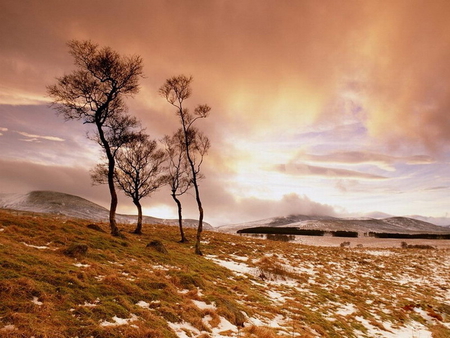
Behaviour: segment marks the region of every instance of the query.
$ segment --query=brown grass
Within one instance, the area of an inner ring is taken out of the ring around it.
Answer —
[[[145,225],[143,236],[130,235],[133,225],[120,225],[127,238],[115,238],[87,227],[92,222],[47,215],[0,210],[0,266],[0,337],[91,337],[177,337],[167,323],[189,323],[201,332],[200,337],[213,337],[212,330],[217,329],[223,317],[239,328],[241,337],[278,337],[287,336],[308,337],[352,337],[355,329],[365,330],[356,317],[363,317],[381,331],[385,329],[385,323],[400,327],[412,320],[420,321],[429,328],[434,337],[449,337],[450,331],[443,323],[449,323],[450,307],[443,301],[442,294],[450,289],[447,271],[450,263],[450,250],[386,249],[379,255],[366,248],[350,249],[305,246],[289,243],[262,240],[211,232],[204,232],[203,253],[228,261],[243,262],[256,273],[242,277],[204,257],[194,256],[192,242],[180,245],[177,228],[157,225]],[[125,319],[134,317],[138,319],[125,325],[101,326],[102,322],[114,322],[113,317]],[[160,241],[169,253],[162,253],[145,246],[152,241]],[[67,255],[68,249],[77,243],[86,245],[88,250]],[[433,323],[426,322],[413,309],[417,306],[434,319]],[[191,300],[200,300],[216,307],[208,309],[199,309]],[[338,314],[346,304],[352,309],[349,314]],[[196,231],[187,228],[186,234],[193,240]],[[274,321],[280,321],[281,328],[270,327]],[[148,306],[143,308],[136,304],[144,300]],[[231,331],[222,335],[236,335],[236,331]],[[109,229],[106,224],[98,224],[105,230]],[[255,326],[256,319],[263,324]],[[271,297],[275,293],[278,299]]]

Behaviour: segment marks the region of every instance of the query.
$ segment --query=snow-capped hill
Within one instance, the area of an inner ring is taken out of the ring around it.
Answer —
[[[27,211],[57,214],[86,219],[90,219],[94,221],[101,221],[108,218],[108,211],[106,208],[80,197],[63,193],[51,191],[33,191],[26,194],[6,194],[0,195],[0,207],[4,208]]]
[[[386,233],[450,233],[450,229],[444,226],[440,226],[427,222],[407,217],[389,217],[384,219],[366,218],[368,217],[358,218],[340,218],[324,216],[291,215],[286,217],[279,217],[244,223],[221,226],[216,230],[224,232],[234,233],[240,230],[259,227],[267,227],[282,228],[287,227],[301,229],[331,231],[351,231],[361,233],[379,232]]]
[[[245,228],[256,227],[280,227],[301,226],[302,223],[308,221],[331,220],[336,218],[329,216],[312,216],[296,214],[297,215],[292,215],[286,216],[269,218],[260,220],[241,223],[227,225],[223,225],[216,228],[217,231],[229,233],[233,233]]]
[[[383,221],[391,225],[400,229],[404,229],[407,231],[420,231],[418,232],[426,231],[430,231],[431,228],[434,232],[445,231],[449,229],[441,226],[437,226],[433,224],[428,222],[407,217],[391,217],[383,220]]]
[[[63,215],[69,217],[73,217],[91,220],[95,222],[107,222],[109,218],[109,211],[105,208],[81,197],[64,193],[51,191],[33,191],[26,194],[0,194],[0,208],[26,211],[47,213]],[[143,216],[143,222],[146,223],[172,225],[178,225],[178,219],[163,219],[147,216]],[[116,218],[119,223],[132,223],[136,222],[136,216],[132,215],[125,215],[117,214]],[[182,221],[185,227],[196,227],[198,220],[187,219]],[[204,222],[204,229],[213,229],[210,224]]]

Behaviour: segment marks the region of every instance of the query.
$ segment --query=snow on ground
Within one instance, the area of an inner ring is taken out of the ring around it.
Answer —
[[[25,246],[33,248],[42,250],[47,249],[51,249],[47,246],[39,246],[28,244],[24,242],[21,243],[25,245]],[[50,244],[49,242],[47,245]]]
[[[342,316],[346,316],[354,313],[357,312],[357,309],[354,304],[349,303],[344,305],[339,309],[335,312],[337,314]]]
[[[112,326],[126,325],[130,323],[138,320],[138,317],[134,314],[132,314],[130,318],[122,318],[115,316],[114,315],[112,319],[113,321],[112,322],[106,321],[107,320],[101,322],[100,325],[105,327]]]
[[[73,265],[77,267],[84,268],[90,267],[90,265],[88,264],[77,263],[73,263]]]
[[[40,301],[39,301],[38,297],[33,297],[33,300],[31,302],[36,305],[40,306],[44,304]]]
[[[205,258],[229,270],[237,277],[246,279],[266,300],[263,307],[258,303],[241,298],[238,303],[254,309],[252,314],[243,313],[246,319],[245,326],[269,327],[277,331],[277,336],[291,337],[295,336],[322,337],[320,325],[330,325],[343,337],[347,336],[350,329],[353,336],[364,338],[408,338],[413,337],[432,338],[431,326],[440,325],[450,328],[450,318],[430,303],[450,305],[450,279],[448,273],[450,266],[450,252],[445,250],[425,251],[402,251],[398,249],[345,249],[334,251],[334,255],[321,255],[300,245],[295,253],[287,254],[280,252],[261,255],[236,253],[229,255],[207,255]],[[205,290],[198,289],[192,302],[197,308],[205,312],[202,322],[209,331],[202,331],[185,321],[168,324],[179,338],[206,336],[213,338],[238,337],[241,329],[222,316],[213,319],[211,312],[218,310],[216,304],[203,299]],[[111,321],[100,322],[101,326],[131,325],[140,319],[133,313],[130,318],[113,317]],[[267,263],[267,259],[280,269],[281,276],[274,274],[265,279],[261,278],[261,264]],[[315,320],[305,321],[304,316],[315,316],[320,324],[317,328],[309,325]],[[141,308],[151,310],[151,303],[141,300],[135,304]],[[172,267],[160,265],[151,266],[154,270],[170,271]],[[178,293],[189,298],[190,290],[179,290]],[[32,303],[43,305],[36,297]],[[95,306],[96,302],[83,304],[83,306]],[[80,263],[74,263],[79,267],[87,267]],[[296,255],[302,259],[293,259]],[[424,304],[424,299],[430,302]]]
[[[179,323],[168,323],[170,328],[176,333],[179,338],[186,338],[197,337],[203,334],[212,337],[216,338],[237,337],[239,332],[238,328],[226,319],[220,316],[220,321],[218,327],[211,328],[211,332],[201,331],[196,328],[191,324],[184,321]],[[209,325],[210,316],[205,316],[204,321],[205,324]]]
[[[249,274],[251,275],[255,273],[255,268],[253,268],[246,264],[242,262],[243,258],[240,258],[238,262],[231,260],[223,260],[216,257],[218,256],[212,255],[208,255],[204,257],[214,262],[219,265],[224,267],[232,271],[238,276],[246,276],[244,275]]]
[[[423,325],[417,322],[411,322],[407,324],[407,326],[399,328],[393,328],[390,323],[384,323],[385,331],[373,325],[366,319],[356,315],[355,319],[361,323],[368,331],[364,333],[358,330],[355,332],[357,337],[373,337],[396,338],[409,338],[413,337],[428,338],[432,338],[431,332]]]
[[[148,309],[150,308],[150,304],[148,302],[142,301],[140,301],[136,303],[137,306]]]
[[[434,301],[450,305],[450,279],[448,273],[450,269],[450,252],[446,250],[424,251],[402,251],[398,249],[373,248],[342,249],[344,253],[341,258],[336,250],[336,260],[321,261],[320,257],[312,256],[312,252],[304,247],[300,247],[302,260],[295,260],[283,253],[272,253],[263,255],[272,261],[289,275],[267,280],[258,280],[258,265],[263,258],[248,257],[237,253],[229,255],[225,258],[212,255],[206,257],[217,264],[230,270],[237,276],[248,278],[274,306],[283,308],[283,315],[260,314],[247,318],[247,322],[254,325],[275,328],[280,336],[291,336],[292,322],[291,316],[295,316],[295,310],[301,307],[309,308],[312,312],[321,313],[323,320],[333,323],[344,318],[349,322],[353,322],[353,334],[357,337],[370,337],[403,338],[418,337],[425,338],[432,337],[430,326],[440,325],[450,328],[450,319],[447,315],[439,313],[433,316],[434,311],[440,312],[424,301],[430,292],[434,292]],[[358,304],[343,300],[354,295],[361,297],[362,303]],[[318,337],[323,336],[313,328],[309,328],[309,334]],[[334,300],[322,301],[319,296],[323,293]],[[304,298],[302,302],[294,303],[299,296]],[[417,304],[411,311],[408,304]],[[361,277],[368,283],[360,283]],[[404,319],[398,320],[399,312]],[[342,336],[347,336],[343,330]],[[441,316],[440,320],[435,318]]]
[[[213,304],[208,304],[205,302],[196,300],[192,300],[192,301],[198,308],[203,310],[208,309],[212,309],[212,310],[216,309],[216,306]]]
[[[87,307],[96,307],[100,301],[100,299],[98,298],[92,303],[90,303],[86,301],[85,300],[84,304],[80,305],[80,306]]]

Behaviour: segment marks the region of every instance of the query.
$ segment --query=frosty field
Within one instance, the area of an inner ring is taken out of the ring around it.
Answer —
[[[214,232],[205,232],[202,244],[205,256],[199,257],[193,253],[192,243],[179,244],[177,227],[145,224],[143,236],[130,235],[131,225],[121,225],[125,238],[113,238],[109,234],[87,229],[88,221],[42,214],[2,210],[0,218],[0,337],[200,337],[389,337],[441,338],[450,336],[450,250],[445,248],[424,250],[395,247],[317,246],[259,239]],[[159,240],[168,250],[167,255],[146,246],[152,240]],[[84,253],[72,255],[70,249],[75,244],[84,244],[89,249]],[[188,237],[193,238],[194,232],[188,228]]]

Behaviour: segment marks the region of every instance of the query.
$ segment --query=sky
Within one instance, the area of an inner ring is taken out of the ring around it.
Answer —
[[[152,138],[159,139],[179,128],[175,110],[157,92],[167,78],[182,74],[193,76],[192,97],[185,103],[192,108],[199,104],[209,104],[212,109],[209,117],[198,122],[198,127],[210,138],[211,147],[202,168],[205,177],[199,185],[207,222],[215,226],[294,214],[343,216],[388,215],[420,215],[438,224],[450,224],[450,5],[447,0],[420,1],[416,0],[295,0],[198,0],[194,1],[172,0],[23,1],[0,0],[0,193],[24,193],[34,190],[52,190],[78,195],[108,208],[109,194],[106,186],[92,186],[89,170],[100,161],[101,149],[85,136],[92,127],[76,121],[64,121],[51,107],[46,87],[56,83],[56,78],[73,71],[75,67],[67,46],[69,40],[89,40],[102,46],[108,46],[123,55],[139,55],[143,58],[144,76],[140,82],[140,92],[126,101],[129,112],[140,120]],[[169,189],[165,187],[142,201],[145,215],[176,219],[176,206],[171,199]],[[193,192],[182,197],[185,217],[198,217]],[[120,194],[118,212],[137,213],[131,201]]]

